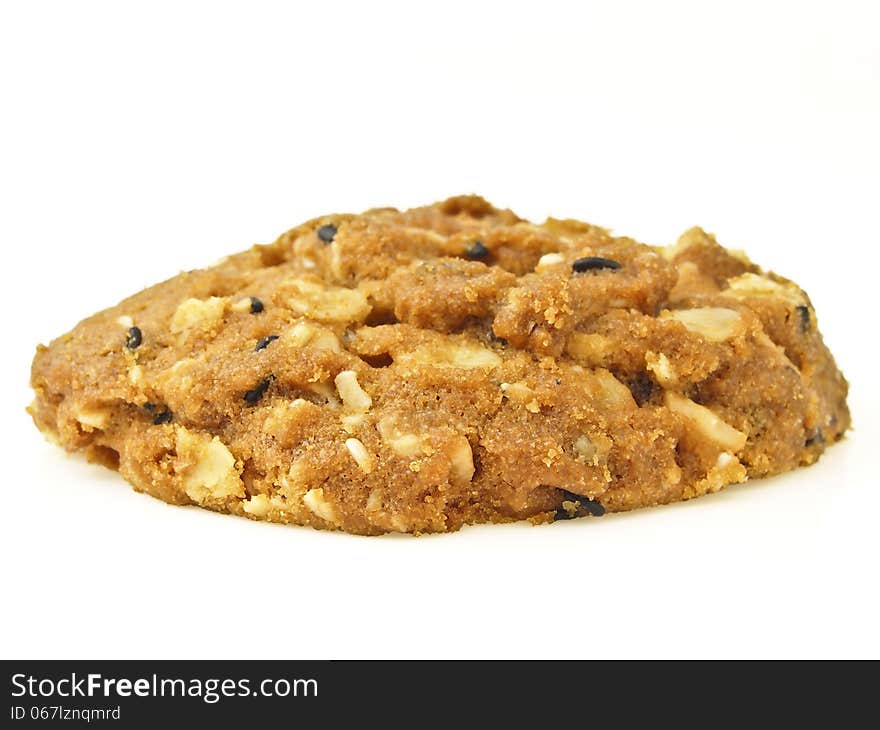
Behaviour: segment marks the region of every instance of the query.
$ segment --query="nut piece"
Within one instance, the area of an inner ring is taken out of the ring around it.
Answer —
[[[690,309],[669,311],[662,314],[660,318],[677,320],[690,331],[700,335],[712,342],[721,342],[731,338],[743,331],[744,327],[740,313],[731,309],[715,307],[706,307]]]
[[[291,487],[302,488],[307,484],[312,474],[311,464],[306,457],[299,457],[292,462],[288,470],[286,477],[282,477],[282,483],[289,491]]]
[[[791,282],[781,283],[764,276],[752,273],[745,273],[728,281],[728,289],[721,293],[727,296],[731,296],[740,299],[748,297],[768,297],[778,299],[795,306],[807,305],[806,296],[798,286]]]
[[[349,370],[339,372],[335,379],[337,390],[345,406],[359,412],[366,412],[371,407],[372,403],[371,397],[362,389],[358,381],[356,372]]]
[[[315,515],[324,520],[331,523],[335,523],[336,519],[335,512],[332,505],[325,499],[323,488],[315,488],[307,491],[303,497],[303,502]]]
[[[310,410],[318,407],[314,404],[299,397],[291,401],[281,401],[276,403],[269,412],[263,426],[266,432],[272,434],[278,434],[286,427],[295,425],[307,417]]]
[[[288,306],[296,312],[322,322],[348,323],[362,321],[372,309],[361,291],[338,287],[329,287],[317,282],[299,279],[289,281],[294,294],[287,299]]]
[[[340,417],[340,422],[344,430],[348,433],[354,433],[363,423],[365,416],[362,412],[349,415],[344,415]]]
[[[77,411],[75,415],[76,420],[81,424],[91,429],[102,429],[106,427],[109,422],[110,410],[102,408],[82,408]]]
[[[291,327],[282,333],[282,338],[298,348],[308,346],[316,349],[326,349],[337,353],[341,352],[339,340],[332,331],[309,322],[301,321]]]
[[[535,271],[540,273],[550,267],[564,263],[564,257],[558,253],[549,253],[541,256],[536,265]]]
[[[319,396],[325,398],[328,404],[336,408],[339,404],[334,388],[327,383],[323,382],[311,382],[305,384],[305,388]]]
[[[500,357],[492,351],[479,345],[441,345],[434,343],[421,346],[411,352],[400,355],[397,360],[406,363],[415,363],[429,365],[439,368],[452,368],[473,369],[484,368],[489,369],[499,367],[502,362]]]
[[[247,313],[251,312],[253,304],[251,297],[245,297],[240,299],[231,305],[231,310],[238,313]]]
[[[609,370],[598,368],[592,371],[594,382],[599,388],[593,393],[605,407],[623,410],[631,410],[637,408],[635,401],[629,388],[618,380]]]
[[[678,383],[678,376],[667,356],[662,353],[656,353],[650,350],[645,353],[646,366],[649,371],[653,373],[658,383],[667,388],[672,387]]]
[[[613,341],[604,335],[573,332],[566,343],[566,352],[582,364],[595,367],[603,364],[608,356],[613,352]]]
[[[176,433],[176,449],[184,491],[190,498],[199,503],[233,496],[243,498],[245,493],[234,456],[219,438],[191,432],[182,427],[178,427]]]
[[[501,383],[500,388],[505,397],[513,402],[523,406],[531,413],[540,413],[540,405],[533,390],[525,383],[521,381],[514,383]]]
[[[702,273],[696,264],[691,261],[686,261],[678,265],[678,273],[677,282],[669,294],[669,301],[673,302],[680,301],[694,296],[718,294],[719,288],[712,278]]]
[[[382,506],[383,499],[381,489],[376,488],[371,491],[365,506],[366,511],[371,512],[379,510]]]
[[[243,501],[242,506],[243,510],[248,514],[260,518],[265,517],[271,509],[271,503],[269,499],[266,495],[259,494],[253,496],[248,500]]]
[[[725,422],[709,409],[673,391],[665,391],[665,403],[668,408],[684,418],[686,423],[702,436],[724,450],[733,453],[740,451],[745,445],[747,441],[746,434],[734,428]]]
[[[475,469],[473,462],[473,456],[470,444],[466,437],[459,435],[453,441],[449,454],[452,466],[451,473],[453,480],[460,483],[470,482],[473,476]]]
[[[189,298],[180,304],[172,317],[171,326],[171,333],[178,333],[197,325],[207,326],[218,321],[223,317],[227,303],[227,299],[220,297],[211,297],[204,300]]]
[[[135,365],[130,368],[129,373],[129,380],[132,385],[136,385],[142,381],[143,377],[143,367],[139,365]]]
[[[598,449],[591,439],[587,435],[582,435],[575,440],[573,447],[575,453],[587,462],[596,465],[596,457],[598,453]]]
[[[378,430],[384,443],[390,447],[394,453],[405,458],[414,458],[422,455],[422,438],[413,433],[402,432],[396,425],[391,418],[384,418],[377,425]]]
[[[606,483],[610,483],[613,477],[607,465],[608,455],[614,444],[610,437],[601,433],[592,434],[584,434],[575,439],[572,449],[576,458],[582,459],[585,464],[595,467],[602,466],[602,475]]]
[[[345,442],[345,446],[362,471],[366,474],[372,473],[373,465],[373,459],[362,442],[358,439],[354,438],[348,438]]]

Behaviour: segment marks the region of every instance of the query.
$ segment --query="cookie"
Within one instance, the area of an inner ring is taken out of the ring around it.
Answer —
[[[444,532],[472,523],[588,517],[697,497],[730,485],[811,464],[848,429],[847,384],[818,332],[816,314],[806,294],[791,281],[763,271],[743,254],[725,249],[700,229],[691,229],[673,247],[650,247],[579,221],[552,219],[538,226],[472,195],[402,212],[391,208],[317,218],[209,268],[177,275],[79,323],[72,331],[38,350],[31,369],[35,400],[29,410],[38,428],[65,448],[116,469],[137,489],[164,500],[259,519],[362,534]]]

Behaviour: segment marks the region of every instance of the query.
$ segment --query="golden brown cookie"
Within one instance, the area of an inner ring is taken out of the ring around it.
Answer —
[[[84,321],[35,355],[33,419],[47,437],[120,471],[136,488],[167,501],[262,519],[365,534],[452,531],[468,523],[571,518],[689,499],[736,483],[812,463],[848,429],[847,384],[822,341],[808,296],[793,283],[762,271],[742,254],[727,251],[700,229],[689,230],[672,248],[653,248],[579,221],[550,219],[536,226],[477,197],[464,196],[403,212],[387,208],[318,218],[208,269],[180,274]]]

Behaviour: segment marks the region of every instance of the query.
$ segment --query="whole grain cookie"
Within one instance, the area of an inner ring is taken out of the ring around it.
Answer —
[[[764,271],[695,228],[669,248],[650,247],[579,221],[551,219],[537,226],[476,197],[465,196],[402,212],[388,208],[318,218],[210,268],[181,274],[89,318],[35,354],[31,413],[39,429],[62,445],[116,469],[138,489],[165,500],[261,519],[365,534],[451,531],[467,523],[567,519],[683,500],[812,462],[849,427],[845,381],[822,340],[808,296],[791,281]]]

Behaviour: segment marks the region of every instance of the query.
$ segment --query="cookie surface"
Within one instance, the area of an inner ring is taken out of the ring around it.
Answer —
[[[66,448],[117,469],[136,488],[166,501],[268,520],[365,534],[450,531],[469,523],[565,519],[689,499],[746,480],[812,463],[848,429],[847,385],[817,330],[816,315],[804,291],[781,277],[763,272],[743,255],[725,250],[708,233],[692,228],[671,248],[649,247],[578,221],[550,219],[538,226],[473,196],[401,212],[390,208],[318,218],[210,268],[181,274],[87,319],[37,353],[31,370],[36,399],[29,409],[39,429]]]

